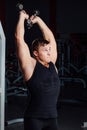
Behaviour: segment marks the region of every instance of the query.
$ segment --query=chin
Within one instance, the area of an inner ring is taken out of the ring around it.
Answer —
[[[52,60],[48,60],[47,63],[50,63],[51,61]]]

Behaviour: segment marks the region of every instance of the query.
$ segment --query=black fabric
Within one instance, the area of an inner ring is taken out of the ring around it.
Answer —
[[[58,130],[58,123],[56,118],[46,119],[38,118],[40,119],[36,118],[31,118],[33,119],[29,118],[25,118],[24,121],[24,130]]]
[[[27,87],[30,93],[30,95],[31,97],[29,102],[28,103],[27,108],[25,112],[25,117],[42,118],[56,118],[57,116],[57,107],[56,109],[57,101],[58,97],[60,88],[59,78],[53,63],[51,61],[49,64],[49,68],[46,67],[41,64],[42,63],[37,62],[34,72],[30,80],[26,82]]]

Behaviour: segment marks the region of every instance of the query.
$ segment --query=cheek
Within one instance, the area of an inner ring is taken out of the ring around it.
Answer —
[[[44,59],[45,58],[47,54],[42,52],[40,54],[39,52],[39,57],[43,58]]]
[[[40,51],[38,52],[39,56],[43,56],[45,53],[42,51]]]
[[[40,53],[40,55],[39,56],[43,58],[45,57],[45,54],[44,53]]]

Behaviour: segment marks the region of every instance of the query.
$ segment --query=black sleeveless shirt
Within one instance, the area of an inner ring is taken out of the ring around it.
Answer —
[[[51,61],[49,64],[49,68],[46,67],[41,64],[42,63],[37,62],[35,67],[34,72],[32,76],[26,83],[28,89],[30,93],[29,92],[30,96],[30,100],[28,101],[27,108],[25,112],[25,117],[42,118],[56,118],[57,116],[57,103],[60,87],[59,78],[54,65]]]

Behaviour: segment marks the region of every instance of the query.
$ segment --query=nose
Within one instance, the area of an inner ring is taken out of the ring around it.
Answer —
[[[50,56],[50,50],[48,50],[47,53],[48,56]]]

